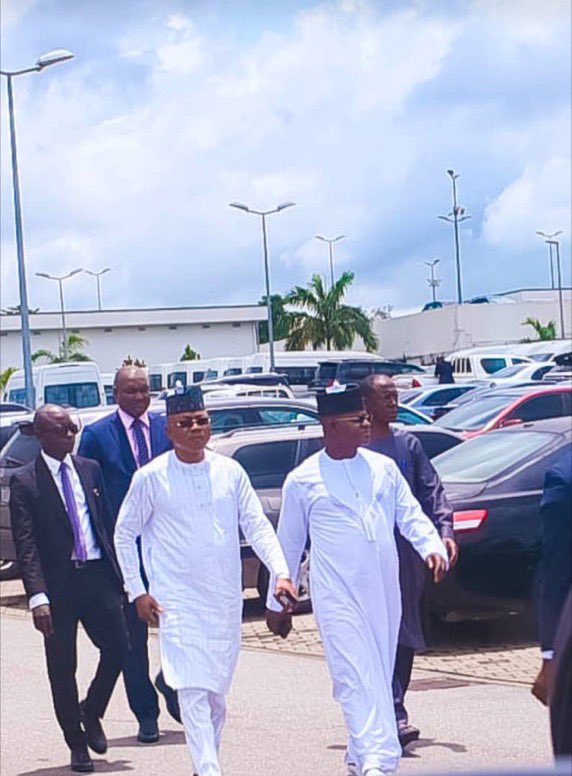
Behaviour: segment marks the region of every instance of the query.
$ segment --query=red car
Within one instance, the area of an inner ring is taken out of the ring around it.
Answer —
[[[472,401],[468,401],[436,420],[435,424],[458,432],[465,440],[491,430],[533,421],[572,415],[572,387],[568,383],[542,386],[525,386],[510,388],[498,388],[481,394]]]

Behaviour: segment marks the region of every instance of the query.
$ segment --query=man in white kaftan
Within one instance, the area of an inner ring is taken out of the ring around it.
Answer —
[[[278,534],[293,579],[297,579],[302,553],[310,536],[310,578],[313,606],[333,683],[334,696],[341,704],[349,736],[347,761],[355,764],[351,773],[374,775],[395,772],[401,756],[393,706],[392,679],[401,615],[398,560],[394,531],[396,526],[439,577],[446,567],[447,553],[432,522],[424,515],[395,463],[388,458],[360,447],[369,435],[369,416],[364,412],[359,392],[349,389],[342,394],[326,394],[326,399],[318,397],[318,405],[324,426],[326,449],[310,457],[287,477],[284,487]],[[272,631],[285,635],[289,628],[289,615],[272,613],[278,609],[273,598],[268,598],[268,624]]]
[[[129,598],[135,601],[139,614],[150,622],[158,620],[162,670],[169,685],[177,690],[185,732],[196,772],[201,776],[217,776],[221,773],[218,752],[225,715],[225,697],[229,690],[239,653],[241,633],[242,594],[239,527],[278,583],[276,588],[293,592],[286,564],[274,531],[266,516],[245,472],[237,462],[204,449],[210,435],[208,416],[195,390],[167,401],[168,429],[175,449],[156,458],[136,473],[120,511],[115,532],[115,543]],[[149,595],[141,578],[136,543],[140,536],[143,562],[149,581]]]

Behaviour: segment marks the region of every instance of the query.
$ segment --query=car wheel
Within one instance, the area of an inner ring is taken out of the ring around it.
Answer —
[[[18,565],[17,561],[13,560],[0,560],[0,581],[8,580],[17,577],[19,573]]]

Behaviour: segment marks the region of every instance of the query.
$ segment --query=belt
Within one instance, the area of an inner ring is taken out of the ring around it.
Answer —
[[[99,558],[97,559],[93,559],[84,561],[78,560],[71,560],[72,566],[75,570],[80,570],[85,568],[91,564],[99,563],[103,561],[103,558]]]

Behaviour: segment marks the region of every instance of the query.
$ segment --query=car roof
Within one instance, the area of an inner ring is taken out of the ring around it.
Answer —
[[[557,434],[557,435],[564,434],[572,435],[572,426],[570,416],[563,416],[554,418],[532,421],[528,421],[488,432],[489,434],[496,433],[518,433],[524,431],[531,431],[531,430]]]
[[[264,442],[270,442],[294,440],[321,437],[323,433],[321,425],[317,424],[302,424],[256,426],[248,428],[241,428],[222,433],[213,434],[209,443],[208,447],[216,452],[227,449],[235,449],[245,444],[254,444]]]

